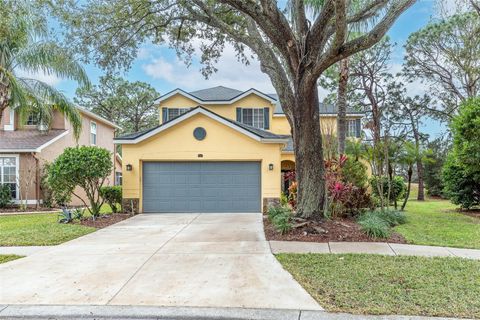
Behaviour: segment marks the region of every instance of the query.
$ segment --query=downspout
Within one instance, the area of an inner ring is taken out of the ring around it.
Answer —
[[[39,207],[40,197],[40,175],[39,160],[36,155],[36,153],[32,152],[31,154],[32,156],[35,160],[35,177],[36,175],[35,182],[35,193],[36,205],[36,209],[40,208]]]

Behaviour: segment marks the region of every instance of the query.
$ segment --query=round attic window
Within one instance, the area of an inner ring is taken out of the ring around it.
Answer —
[[[206,136],[206,131],[205,129],[201,127],[198,127],[194,129],[193,134],[196,139],[200,141],[204,139]]]

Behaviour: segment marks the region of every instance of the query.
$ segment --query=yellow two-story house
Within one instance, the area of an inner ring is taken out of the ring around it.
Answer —
[[[159,125],[147,130],[116,138],[115,143],[122,145],[123,169],[123,190],[124,204],[136,211],[147,213],[178,212],[259,212],[271,204],[278,202],[284,185],[283,174],[295,168],[295,159],[289,123],[275,94],[266,94],[254,89],[242,91],[220,86],[192,92],[176,89],[158,98]],[[319,104],[323,133],[328,135],[335,134],[337,113],[333,105]],[[360,137],[362,113],[348,111],[348,136]]]

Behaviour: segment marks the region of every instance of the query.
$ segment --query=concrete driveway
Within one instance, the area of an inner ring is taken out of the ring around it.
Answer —
[[[322,309],[275,259],[264,236],[261,214],[147,214],[139,215],[99,231],[21,259],[0,265],[0,304],[130,305],[217,307],[236,307],[317,310]]]

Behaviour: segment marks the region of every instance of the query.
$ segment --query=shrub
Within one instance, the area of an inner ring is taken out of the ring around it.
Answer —
[[[47,181],[51,189],[59,192],[63,190],[63,194],[69,196],[73,195],[80,199],[88,209],[94,218],[100,215],[100,209],[104,201],[99,195],[99,191],[112,171],[113,165],[110,152],[102,148],[90,146],[68,147],[64,151],[47,169],[48,175]],[[75,187],[79,187],[84,190],[90,204],[86,203],[83,198],[74,193]]]
[[[368,182],[367,167],[363,163],[352,158],[347,158],[343,165],[341,169],[342,176],[342,180],[347,183],[350,183],[359,188],[364,188]]]
[[[350,160],[347,156],[343,155],[338,159],[332,159],[325,161],[326,172],[327,202],[327,209],[324,214],[328,217],[333,217],[358,214],[362,209],[372,207],[372,202],[366,188],[360,185],[365,184],[366,178],[366,166],[355,160]]]
[[[373,214],[365,214],[359,217],[358,223],[363,231],[369,236],[375,238],[388,238],[391,233],[389,224],[383,219],[379,215]]]
[[[12,202],[11,190],[9,185],[5,184],[0,184],[0,208],[4,208],[11,204]]]
[[[444,181],[444,191],[446,196],[450,199],[452,203],[457,204],[466,209],[476,206],[480,204],[480,181],[477,181],[474,176],[468,174],[464,165],[456,157],[452,152],[447,158],[442,173]]]
[[[390,193],[390,199],[391,203],[392,203],[401,199],[404,197],[406,191],[406,187],[405,183],[404,178],[399,176],[395,176],[391,182]],[[384,199],[387,199],[389,191],[389,182],[387,177],[382,177],[381,180],[378,176],[374,176],[370,179],[370,183],[373,195],[380,198],[380,194],[378,188],[378,182],[380,179],[380,185],[383,186],[383,195]]]
[[[296,209],[297,201],[297,182],[295,181],[293,181],[290,186],[288,190],[289,190],[288,203],[294,210]]]
[[[288,203],[288,196],[283,192],[282,191],[280,198],[280,203],[282,206],[286,206]]]
[[[278,206],[276,207],[270,207],[268,210],[268,217],[271,222],[276,230],[281,233],[284,234],[288,232],[292,229],[292,220],[293,214],[289,207],[283,206]]]
[[[480,205],[480,140],[477,138],[480,137],[480,98],[477,98],[468,100],[461,104],[459,115],[452,120],[451,127],[453,138],[453,149],[449,154],[443,169],[444,191],[454,204],[458,204],[467,209]]]
[[[424,161],[424,180],[426,189],[429,196],[446,197],[444,190],[444,186],[442,174],[442,169],[444,165],[447,158],[448,153],[451,148],[449,141],[438,138],[428,143]]]
[[[40,187],[42,192],[43,204],[46,208],[51,208],[55,206],[64,206],[71,201],[71,193],[66,186],[61,183],[57,183],[51,186],[48,182],[48,171],[50,166],[47,162],[44,167],[42,173]]]
[[[118,210],[118,206],[121,204],[122,200],[122,187],[120,186],[105,186],[100,188],[100,194],[101,196],[110,207],[113,213],[116,213]]]
[[[280,214],[274,217],[272,222],[276,230],[280,232],[282,234],[288,233],[292,229],[292,225],[291,221],[292,219],[292,215],[287,213]]]

